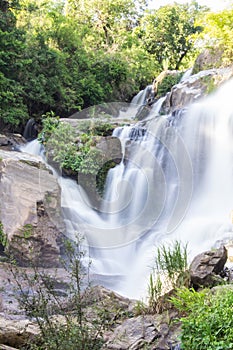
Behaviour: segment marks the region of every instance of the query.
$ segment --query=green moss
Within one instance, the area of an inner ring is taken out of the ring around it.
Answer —
[[[41,162],[34,161],[26,159],[21,159],[19,160],[22,164],[23,163],[36,168],[39,169],[48,170],[46,166],[46,165]]]
[[[202,78],[202,82],[203,82],[206,88],[206,93],[209,94],[213,92],[216,88],[216,85],[215,80],[213,76],[207,75],[209,76],[206,76]]]
[[[106,162],[105,162],[103,166],[98,172],[96,179],[96,184],[98,193],[102,196],[104,193],[105,183],[108,171],[113,168],[117,165],[117,162],[113,160],[111,160]]]
[[[20,232],[23,236],[23,238],[28,239],[33,235],[33,225],[29,224],[26,224],[19,230]]]

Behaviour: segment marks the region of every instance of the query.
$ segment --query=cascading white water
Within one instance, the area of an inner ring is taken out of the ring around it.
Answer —
[[[186,110],[167,116],[158,116],[158,106],[151,109],[148,120],[142,124],[118,128],[112,134],[121,140],[123,158],[121,163],[109,171],[106,182],[105,193],[100,210],[93,208],[83,188],[70,179],[59,178],[62,190],[62,204],[68,235],[74,239],[76,231],[84,233],[92,261],[91,272],[97,281],[129,297],[140,297],[146,289],[157,245],[179,239],[188,245],[190,257],[215,245],[217,241],[233,238],[232,225],[229,215],[233,209],[233,170],[232,161],[233,107],[230,96],[233,86],[232,80],[211,96],[191,106]]]

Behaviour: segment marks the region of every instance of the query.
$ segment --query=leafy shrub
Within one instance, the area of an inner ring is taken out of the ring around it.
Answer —
[[[65,241],[65,247],[66,257],[63,263],[69,278],[69,282],[60,282],[56,280],[56,275],[53,277],[45,271],[32,265],[32,272],[19,270],[16,266],[12,268],[13,275],[18,287],[19,302],[22,308],[28,316],[34,318],[38,325],[40,330],[40,335],[35,341],[30,344],[25,345],[22,349],[33,350],[40,350],[44,349],[51,350],[95,350],[100,349],[103,343],[102,336],[102,331],[105,326],[105,314],[96,312],[90,321],[88,313],[85,313],[86,302],[84,288],[88,286],[88,267],[84,267],[82,260],[85,256],[85,252],[81,248],[81,241],[78,237],[78,244],[74,244],[69,241]],[[65,295],[61,293],[56,289],[59,284],[65,284]]]
[[[217,13],[210,13],[205,17],[204,30],[203,35],[205,42],[207,39],[206,46],[211,48],[216,47],[223,52],[220,61],[222,60],[223,65],[228,65],[232,64],[233,58],[233,42],[232,33],[233,25],[232,23],[233,9],[231,8]]]
[[[181,311],[185,313],[186,317],[181,317],[182,327],[181,341],[183,350],[226,350],[233,349],[233,289],[231,288],[222,287],[214,293],[208,290],[204,290],[199,293],[192,289],[182,288],[177,291],[176,297],[171,298],[173,305]]]
[[[171,89],[174,85],[178,84],[181,78],[182,74],[181,72],[180,74],[172,75],[167,75],[161,82],[158,86],[158,96],[164,96],[167,92],[171,91]]]
[[[55,115],[56,114],[52,111],[50,112],[45,113],[47,114],[42,115],[42,130],[38,136],[38,140],[45,145],[48,140],[53,134],[55,130],[59,125],[59,117]]]
[[[106,136],[112,133],[113,126],[108,122],[94,119],[90,121],[85,120],[80,122],[76,131],[69,123],[61,123],[58,118],[52,111],[43,117],[42,123],[43,127],[42,131],[39,135],[39,139],[45,146],[47,157],[51,162],[56,162],[58,166],[68,174],[76,176],[80,173],[87,175],[92,175],[96,176],[96,184],[98,193],[103,195],[105,181],[108,170],[117,164],[113,161],[106,161],[104,153],[96,147],[96,145],[100,139],[101,136]]]

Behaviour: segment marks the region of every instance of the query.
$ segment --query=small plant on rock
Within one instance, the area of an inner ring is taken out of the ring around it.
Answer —
[[[5,234],[3,225],[1,221],[0,222],[0,245],[4,251],[5,247],[6,249],[7,243],[7,235]]]
[[[179,241],[175,241],[173,245],[167,247],[164,245],[160,248],[158,248],[157,253],[156,264],[157,270],[162,272],[166,274],[171,282],[175,287],[177,280],[177,276],[186,272],[188,267],[187,258],[187,244],[183,247]]]
[[[45,270],[33,267],[31,272],[23,272],[16,267],[12,268],[13,275],[18,287],[20,305],[27,315],[36,320],[40,330],[40,335],[33,344],[25,344],[24,350],[40,350],[44,349],[49,350],[95,350],[100,349],[103,343],[102,336],[102,332],[105,326],[105,315],[99,316],[99,312],[93,313],[93,318],[86,314],[86,302],[84,290],[88,285],[88,268],[83,265],[82,261],[85,254],[81,248],[80,240],[77,245],[69,241],[66,241],[66,256],[63,263],[67,274],[68,282],[58,281],[55,275],[48,274]],[[65,290],[59,290],[58,284],[65,284]]]
[[[178,287],[185,285],[189,285],[189,275],[187,259],[187,245],[182,245],[179,241],[175,241],[171,246],[162,245],[157,251],[155,262],[155,267],[150,275],[148,290],[149,294],[148,299],[149,308],[150,312],[160,312],[165,306],[165,309],[169,298],[168,293]]]

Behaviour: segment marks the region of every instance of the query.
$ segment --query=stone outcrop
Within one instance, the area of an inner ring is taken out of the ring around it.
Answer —
[[[221,279],[221,277],[217,275],[222,272],[225,264],[227,260],[227,249],[223,246],[218,249],[211,251],[204,252],[195,257],[190,266],[190,273],[191,283],[195,288],[202,287],[210,287],[214,285],[218,284]]]
[[[204,70],[211,69],[214,67],[220,67],[222,63],[222,57],[224,50],[220,48],[214,49],[213,48],[209,49],[207,48],[198,56],[194,64],[193,71],[194,74]]]
[[[153,350],[169,350],[178,343],[178,335],[180,331],[180,325],[177,323],[172,324],[170,327],[168,323],[171,321],[170,314],[167,312],[166,314],[158,315],[142,315],[125,320],[122,324],[118,326],[110,336],[103,348],[107,350],[122,350],[126,349],[137,350],[147,348]]]
[[[105,315],[108,320],[108,324],[118,324],[120,320],[133,315],[134,313],[134,309],[136,305],[136,300],[131,300],[116,293],[101,286],[96,286],[87,289],[84,294],[85,312],[86,316],[88,320],[98,318],[98,314],[99,310],[105,310]]]
[[[20,348],[28,343],[32,342],[39,333],[39,327],[34,323],[28,320],[9,320],[4,318],[0,316],[0,344],[4,344],[8,345],[10,347],[9,348],[0,345],[0,349],[8,349],[11,347],[18,348]]]
[[[228,67],[230,68],[212,69],[206,70],[190,76],[182,81],[178,84],[173,86],[170,92],[166,96],[161,108],[162,113],[168,114],[176,110],[181,109],[185,107],[203,97],[207,95],[218,86],[224,82],[230,79],[233,75],[233,67]]]
[[[101,137],[97,143],[96,146],[97,149],[101,151],[101,152],[104,156],[104,160],[106,164],[107,161],[111,161],[115,160],[116,162],[120,162],[122,157],[122,152],[120,140],[116,137],[108,136],[106,137]]]
[[[60,188],[55,178],[48,167],[43,163],[41,158],[24,153],[16,152],[11,152],[0,150],[0,196],[1,200],[0,209],[0,220],[3,225],[3,229],[8,241],[8,249],[16,260],[22,265],[26,265],[30,262],[46,266],[58,266],[59,262],[60,249],[59,240],[63,228],[60,213]]]

